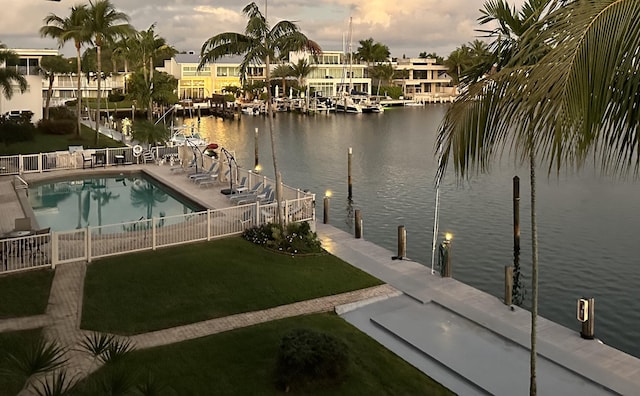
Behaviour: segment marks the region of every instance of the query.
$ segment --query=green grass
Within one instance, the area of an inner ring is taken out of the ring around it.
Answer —
[[[41,334],[41,329],[30,330],[5,333],[0,333],[0,396],[16,396],[25,383],[25,379],[5,372],[10,369],[12,365],[9,360],[9,354],[17,354],[19,350],[27,344],[36,342]]]
[[[37,315],[45,313],[49,297],[51,284],[53,279],[54,272],[50,270],[37,270],[26,272],[1,276],[0,279],[0,318],[22,317],[25,316]]]
[[[199,244],[115,257],[101,260],[88,266],[85,282],[82,323],[82,328],[121,334],[133,334],[175,326],[238,313],[258,310],[377,285],[383,283],[332,255],[296,257],[275,253],[237,237]]]
[[[83,383],[85,391],[79,394],[101,395],[95,384],[109,383],[112,377],[121,378],[123,372],[135,383],[138,378],[151,376],[156,379],[156,383],[173,391],[164,394],[179,395],[279,395],[286,394],[276,389],[274,379],[277,350],[282,336],[293,328],[307,328],[322,331],[338,337],[345,341],[349,348],[351,360],[344,383],[331,388],[298,390],[293,389],[287,394],[298,395],[452,395],[452,393],[334,314],[318,314],[285,319],[161,347],[136,351],[119,362],[103,367]]]
[[[87,148],[121,147],[125,146],[122,142],[111,139],[105,135],[100,135],[98,145],[95,144],[95,130],[82,125],[81,135],[78,138],[75,134],[65,135],[53,135],[37,133],[33,141],[20,142],[7,145],[0,144],[0,155],[32,154],[59,151],[66,151],[70,145],[81,145]]]

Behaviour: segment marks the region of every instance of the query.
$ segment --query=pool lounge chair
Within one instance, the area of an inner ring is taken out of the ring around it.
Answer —
[[[207,177],[218,173],[217,170],[218,163],[217,162],[213,162],[211,166],[210,166],[208,170],[199,172],[193,172],[187,175],[190,180],[195,182],[198,179],[202,177]]]
[[[215,184],[220,180],[219,175],[219,173],[214,173],[216,174],[211,174],[207,176],[202,176],[194,180],[193,181],[201,187],[205,187],[214,185]],[[228,176],[230,173],[229,169],[225,172],[225,176],[229,177]]]
[[[242,199],[246,198],[250,196],[258,194],[262,189],[263,187],[263,182],[259,180],[253,187],[246,191],[242,193],[234,194],[228,196],[230,200],[230,201],[235,202]]]
[[[270,203],[273,201],[274,193],[270,186],[266,186],[261,192],[247,197],[243,199],[237,201],[237,205],[241,205],[258,202],[262,204],[266,203]]]

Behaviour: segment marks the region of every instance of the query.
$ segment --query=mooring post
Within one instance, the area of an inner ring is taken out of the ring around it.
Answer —
[[[363,230],[362,220],[361,215],[360,209],[356,209],[355,212],[355,238],[359,239],[362,238]]]
[[[504,301],[505,305],[510,306],[512,305],[513,285],[513,274],[514,266],[505,266],[505,280]]]
[[[442,277],[452,277],[452,272],[451,249],[451,239],[448,233],[445,240],[442,244],[444,255],[444,259],[442,265],[443,265],[442,272]]]
[[[259,164],[259,153],[258,144],[259,130],[256,126],[255,130],[254,143],[254,168],[257,168]]]
[[[329,201],[330,195],[330,193],[331,192],[327,191],[324,198],[323,203],[323,222],[324,224],[328,224],[329,220],[329,211],[330,199]]]
[[[514,176],[513,179],[513,267],[512,278],[513,276],[511,296],[516,295],[516,305],[521,305],[523,301],[522,290],[520,290],[520,265],[519,261],[520,255],[520,180],[518,176]]]
[[[595,298],[582,298],[578,300],[578,313],[577,311],[578,320],[582,322],[581,330],[580,334],[582,338],[587,339],[594,339],[595,333],[595,306]]]
[[[404,225],[400,225],[399,227],[398,225],[398,253],[396,258],[398,259],[402,259],[407,256],[406,255],[406,230]]]
[[[349,147],[348,152],[348,199],[351,200],[352,198],[352,149],[353,148]]]

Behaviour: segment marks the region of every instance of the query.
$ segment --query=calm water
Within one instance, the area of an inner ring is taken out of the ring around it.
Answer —
[[[361,209],[364,221],[364,237],[394,252],[397,247],[397,225],[405,225],[408,235],[408,256],[430,267],[435,192],[433,185],[436,163],[433,153],[436,131],[446,109],[443,104],[430,107],[391,109],[383,114],[304,116],[282,113],[275,118],[278,160],[285,184],[311,189],[321,199],[327,189],[333,192],[330,215],[332,224],[345,230],[352,230],[351,212],[347,200],[347,149],[353,146],[353,207]],[[547,177],[545,170],[539,170],[537,195],[539,227],[540,291],[540,314],[579,332],[580,326],[576,319],[576,299],[582,296],[596,297],[596,336],[606,343],[640,357],[640,306],[638,302],[640,281],[638,233],[640,229],[640,183],[596,177],[593,170]],[[503,291],[503,267],[512,263],[512,176],[521,176],[521,261],[529,294],[530,255],[529,177],[527,168],[518,169],[512,160],[506,158],[496,163],[490,174],[478,175],[468,182],[457,183],[451,170],[441,185],[440,230],[453,232],[453,277],[501,298]],[[235,150],[240,166],[253,167],[254,129],[259,128],[260,159],[267,175],[272,175],[271,153],[266,118],[246,116],[240,121],[225,121],[208,118],[201,119],[201,128],[211,141]]]
[[[29,199],[41,228],[50,227],[54,231],[65,231],[87,227],[121,223],[156,217],[162,217],[190,213],[201,209],[179,197],[151,179],[142,175],[127,174],[121,175],[103,176],[99,178],[79,178],[71,180],[62,180],[40,184],[31,185],[29,189]]]

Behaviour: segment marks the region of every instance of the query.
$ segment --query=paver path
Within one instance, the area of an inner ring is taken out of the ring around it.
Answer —
[[[81,314],[86,263],[77,262],[57,267],[52,284],[46,314],[31,317],[0,320],[0,332],[23,330],[43,327],[45,336],[49,339],[56,340],[67,348],[67,373],[70,378],[81,379],[99,368],[99,364],[87,353],[80,351],[80,344],[85,336],[92,333],[79,328]],[[308,300],[263,310],[239,314],[137,335],[130,337],[137,350],[184,341],[243,327],[279,319],[307,314],[332,311],[338,306],[365,300],[397,295],[397,290],[387,284],[379,286]],[[32,395],[27,391],[23,391],[20,396]]]

